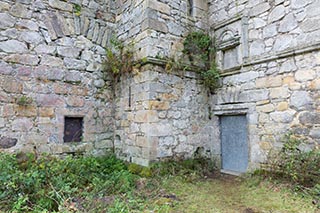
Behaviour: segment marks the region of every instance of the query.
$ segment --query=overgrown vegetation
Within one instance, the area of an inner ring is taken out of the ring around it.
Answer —
[[[215,62],[215,51],[212,39],[208,34],[200,31],[192,32],[187,35],[183,43],[184,47],[183,51],[183,57],[179,59],[170,58],[170,57],[157,56],[155,57],[166,61],[165,70],[169,72],[179,70],[187,70],[193,67],[194,71],[199,71],[204,83],[204,85],[212,91],[219,87],[219,83],[220,75]],[[113,37],[110,42],[110,48],[106,48],[106,53],[105,70],[107,74],[111,74],[117,79],[122,73],[129,73],[138,68],[148,60],[145,58],[135,62],[134,58],[134,43],[132,42],[127,45],[117,39],[118,38]],[[191,64],[186,63],[185,58]]]
[[[291,133],[285,135],[283,142],[283,146],[280,151],[271,151],[268,163],[264,172],[264,174],[271,177],[276,180],[281,180],[292,184],[293,188],[296,190],[302,191],[313,196],[314,196],[315,202],[320,209],[320,150],[316,148],[316,147],[308,151],[301,149],[305,144],[305,142]]]
[[[199,158],[180,161],[168,161],[155,164],[148,168],[133,164],[127,164],[111,155],[106,157],[69,156],[63,159],[47,156],[37,157],[31,154],[19,153],[15,155],[0,153],[0,212],[112,212],[117,213],[126,212],[212,212],[235,212],[239,210],[254,209],[249,212],[260,212],[278,210],[282,212],[309,212],[314,208],[308,198],[303,198],[278,189],[277,185],[272,186],[255,181],[237,179],[226,176],[219,176],[214,170],[214,165],[212,161]]]
[[[128,73],[132,71],[135,63],[133,58],[134,54],[133,53],[133,49],[134,43],[131,43],[126,46],[120,41],[117,38],[113,37],[110,41],[111,45],[111,47],[106,49],[106,55],[105,70],[107,73],[111,73],[115,77],[119,76],[122,73]]]
[[[131,192],[134,188],[136,177],[128,171],[126,165],[121,161],[112,156],[100,158],[90,157],[78,157],[72,158],[68,156],[64,160],[47,156],[36,159],[34,155],[20,153],[17,155],[12,155],[0,153],[0,210],[11,212],[44,212],[48,211],[53,212],[66,212],[81,209],[90,209],[90,205],[97,204],[93,207],[98,210],[97,205],[104,199],[111,195],[115,196],[119,194]],[[75,206],[77,201],[82,204]]]
[[[183,53],[187,56],[192,65],[199,66],[202,68],[200,72],[202,78],[205,86],[212,92],[219,87],[220,74],[215,61],[215,47],[214,43],[209,35],[205,33],[200,31],[195,31],[197,32],[192,32],[188,34],[183,43],[184,47]]]
[[[127,164],[111,155],[107,157],[91,157],[79,156],[73,157],[69,156],[63,159],[47,156],[42,156],[37,159],[35,155],[29,154],[19,153],[15,155],[0,153],[0,211],[17,212],[44,212],[48,211],[53,212],[70,212],[74,211],[83,212],[100,212],[108,209],[108,212],[129,212],[129,209],[140,210],[144,208],[157,209],[161,208],[161,205],[154,204],[146,206],[144,193],[135,192],[137,186],[146,180],[140,178],[145,177],[152,179],[146,187],[150,189],[158,186],[156,177],[173,174],[178,175],[182,175],[195,174],[195,167],[206,168],[206,161],[197,161],[189,160],[182,163],[172,162],[168,162],[161,164],[156,164],[150,168],[142,167],[135,164]],[[197,169],[199,172],[204,170]]]

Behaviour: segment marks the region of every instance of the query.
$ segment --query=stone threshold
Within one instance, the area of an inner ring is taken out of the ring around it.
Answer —
[[[246,173],[239,172],[228,170],[221,169],[220,172],[220,173],[234,176],[240,176]]]

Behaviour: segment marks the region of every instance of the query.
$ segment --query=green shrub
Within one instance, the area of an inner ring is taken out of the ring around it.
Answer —
[[[114,195],[131,191],[135,188],[135,182],[136,176],[129,172],[125,164],[113,156],[103,157],[85,157],[81,156],[73,158],[69,156],[64,159],[60,159],[47,156],[43,156],[38,159],[31,155],[21,161],[21,156],[0,153],[0,210],[19,212],[24,212],[28,211],[37,212],[41,212],[44,210],[53,212],[58,210],[64,206],[66,202],[75,198],[98,194],[99,196]]]
[[[291,134],[287,134],[284,138],[283,143],[283,147],[279,152],[275,152],[269,157],[268,168],[272,175],[278,178],[289,180],[291,182],[307,187],[312,187],[320,182],[320,150],[315,149],[308,151],[303,151],[299,148],[304,142],[300,139]]]
[[[304,145],[304,141],[290,133],[285,135],[283,142],[283,147],[278,151],[272,151],[269,157],[269,161],[263,174],[272,177],[273,179],[286,181],[287,182],[292,183],[294,190],[298,190],[308,194],[315,198],[315,203],[320,209],[320,199],[319,201],[320,193],[320,150],[315,148],[309,151],[304,151],[300,149],[301,145]],[[258,173],[262,174],[261,172]]]

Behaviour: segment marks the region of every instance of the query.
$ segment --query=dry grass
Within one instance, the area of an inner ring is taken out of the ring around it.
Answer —
[[[217,177],[195,182],[189,182],[177,177],[164,181],[163,187],[165,188],[168,195],[174,195],[174,199],[168,199],[164,201],[167,202],[168,208],[158,212],[190,213],[274,213],[320,213],[312,203],[312,198],[303,197],[288,190],[283,186],[277,185],[265,180],[261,181],[256,178],[250,178],[245,180],[238,178],[223,175]]]

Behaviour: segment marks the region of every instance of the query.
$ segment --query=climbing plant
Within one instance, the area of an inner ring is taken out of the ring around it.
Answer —
[[[192,64],[196,63],[195,60],[201,60],[206,66],[209,60],[211,47],[211,40],[210,36],[205,33],[200,31],[195,31],[197,32],[192,32],[187,35],[183,43],[184,46],[183,53],[188,56],[189,59]]]
[[[214,43],[211,37],[207,33],[200,31],[196,31],[194,32],[190,32],[186,37],[183,43],[184,47],[183,52],[188,58],[191,64],[191,65],[200,66],[201,68],[200,74],[203,79],[204,85],[209,88],[212,93],[219,86],[219,82],[220,76],[219,71],[215,62],[215,52]]]
[[[200,74],[203,80],[204,85],[209,88],[212,93],[219,85],[220,74],[215,62],[215,51],[212,39],[207,33],[200,31],[196,31],[194,32],[190,32],[186,37],[183,43],[184,47],[182,51],[183,55],[183,58],[187,58],[190,63],[187,65],[183,61],[183,59],[175,59],[167,57],[155,57],[162,60],[166,61],[165,68],[166,71],[170,72],[174,70],[188,70],[191,66],[200,68]],[[134,43],[132,42],[126,45],[122,42],[117,39],[118,38],[113,37],[110,42],[110,47],[106,49],[105,72],[110,73],[115,77],[119,77],[123,73],[130,73],[136,67],[138,67],[145,63],[146,59],[142,59],[139,61],[134,61]]]
[[[134,63],[133,52],[133,43],[130,43],[126,46],[120,41],[114,37],[113,37],[110,42],[110,48],[106,48],[106,52],[105,71],[114,75],[112,76],[119,76],[119,74],[124,73],[131,72],[133,68]]]

